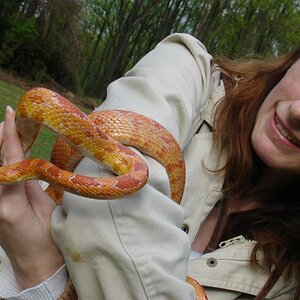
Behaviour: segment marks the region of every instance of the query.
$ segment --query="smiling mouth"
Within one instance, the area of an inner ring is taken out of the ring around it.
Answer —
[[[298,147],[300,147],[300,141],[289,132],[280,121],[276,113],[275,114],[275,122],[278,129],[282,136],[284,137],[292,143]]]

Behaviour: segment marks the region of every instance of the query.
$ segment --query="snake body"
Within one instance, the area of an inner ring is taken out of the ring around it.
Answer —
[[[100,111],[87,115],[63,97],[55,92],[44,88],[33,88],[21,96],[16,111],[16,124],[25,153],[29,150],[38,135],[41,125],[48,127],[60,136],[53,148],[51,156],[51,162],[36,158],[32,159],[26,159],[16,164],[0,167],[0,184],[11,184],[31,179],[40,179],[49,183],[48,193],[56,203],[61,204],[63,190],[76,194],[97,199],[110,199],[119,198],[137,192],[147,183],[149,173],[147,164],[141,156],[126,146],[133,146],[141,152],[152,157],[164,166],[169,177],[171,197],[176,203],[180,203],[183,193],[185,182],[185,170],[184,159],[180,148],[173,136],[157,122],[142,115],[128,111],[114,110]],[[112,170],[117,176],[105,178],[88,177],[73,173],[76,166],[84,155],[99,163],[104,164]],[[206,299],[205,293],[200,284],[197,290],[195,281],[187,279],[194,286],[197,294],[197,299]]]
[[[179,147],[175,139],[158,123],[141,115],[131,112],[114,110],[110,111],[96,112],[88,116],[60,95],[47,89],[37,88],[27,91],[21,98],[16,111],[17,117],[17,126],[25,152],[30,148],[39,132],[41,124],[56,132],[61,138],[84,155],[89,157],[99,163],[103,163],[120,176],[108,178],[98,178],[83,176],[72,172],[75,165],[66,167],[72,149],[59,141],[59,146],[54,146],[51,163],[40,159],[27,159],[13,165],[0,168],[0,183],[14,183],[31,179],[41,179],[55,186],[79,195],[100,199],[109,199],[118,198],[135,192],[143,187],[148,179],[148,167],[145,161],[137,154],[129,148],[125,147],[122,143],[138,148],[142,152],[152,156],[159,161],[166,167],[170,179],[171,193],[171,198],[178,203],[182,196],[185,178],[184,161]]]

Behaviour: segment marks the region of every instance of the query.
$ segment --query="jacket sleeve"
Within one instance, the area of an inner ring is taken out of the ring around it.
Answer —
[[[67,267],[80,299],[183,299],[195,299],[193,288],[185,282],[190,246],[188,237],[181,229],[183,218],[182,207],[176,204],[170,199],[168,178],[164,169],[157,161],[145,156],[150,170],[150,177],[147,185],[132,196],[117,200],[95,200],[65,193],[63,205],[55,209],[52,218],[52,235],[64,254]],[[202,44],[191,36],[183,34],[175,34],[165,39],[122,78],[114,82],[109,86],[106,100],[98,109],[124,109],[139,112],[157,121],[169,130],[178,141],[183,150],[201,122],[201,113],[205,108],[205,102],[209,93],[210,71],[210,56]],[[106,169],[85,157],[77,167],[76,172],[92,176],[112,176]]]

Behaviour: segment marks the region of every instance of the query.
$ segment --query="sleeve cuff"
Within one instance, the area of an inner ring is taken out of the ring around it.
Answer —
[[[65,265],[64,265],[55,273],[49,278],[45,281],[34,287],[12,294],[2,294],[2,299],[13,300],[24,300],[29,299],[34,300],[38,300],[42,299],[47,300],[51,300],[58,299],[63,292],[68,278],[67,271]]]

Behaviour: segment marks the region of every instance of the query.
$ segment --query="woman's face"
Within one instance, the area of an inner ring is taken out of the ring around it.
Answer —
[[[256,119],[254,128],[252,134],[252,144],[257,154],[264,163],[269,167],[273,169],[291,172],[300,174],[300,59],[292,65],[286,74],[278,84],[273,89],[266,98],[259,110]]]

